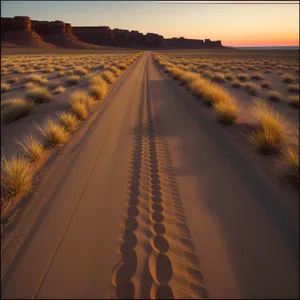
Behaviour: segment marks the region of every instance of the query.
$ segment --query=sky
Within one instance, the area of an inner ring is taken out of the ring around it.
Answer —
[[[299,46],[299,1],[285,1],[292,4],[281,3],[284,1],[273,1],[279,4],[226,4],[222,3],[214,4],[201,3],[194,1],[179,3],[175,3],[163,1],[35,1],[1,1],[1,17],[28,16],[32,19],[50,21],[61,20],[74,26],[108,26],[112,29],[116,28],[133,30],[137,30],[145,34],[149,32],[161,34],[166,38],[179,37],[202,39],[221,40],[223,45],[228,46],[250,47],[259,46]]]

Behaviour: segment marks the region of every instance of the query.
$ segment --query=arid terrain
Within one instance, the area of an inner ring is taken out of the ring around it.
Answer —
[[[221,299],[299,299],[299,294],[299,79],[299,57],[297,51],[195,50],[162,50],[146,51],[125,49],[39,49],[7,46],[2,48],[1,73],[1,149],[2,153],[1,250],[1,295],[3,299],[53,298],[102,299]]]

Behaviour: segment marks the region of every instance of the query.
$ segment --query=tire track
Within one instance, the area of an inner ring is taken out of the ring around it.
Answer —
[[[120,251],[123,258],[113,274],[113,284],[116,290],[117,298],[142,299],[148,298],[155,299],[171,299],[190,298],[199,299],[208,298],[205,290],[199,263],[195,253],[193,244],[191,240],[181,201],[167,140],[159,135],[155,130],[154,120],[152,110],[150,92],[148,85],[148,73],[146,61],[144,76],[144,94],[138,107],[132,147],[132,155],[129,166],[128,201],[128,206]]]

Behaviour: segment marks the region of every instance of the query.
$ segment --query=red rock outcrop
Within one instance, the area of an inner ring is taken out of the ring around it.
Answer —
[[[107,26],[100,26],[96,27],[73,27],[72,29],[72,33],[78,38],[82,41],[83,41],[87,43],[98,45],[104,45],[113,46],[117,44],[112,30]]]
[[[1,31],[18,30],[24,29],[30,31],[31,31],[31,21],[29,17],[23,16],[17,16],[13,18],[1,18]]]
[[[112,30],[108,26],[82,27],[74,27],[72,28],[70,23],[66,23],[58,20],[49,22],[45,21],[30,20],[30,17],[24,17],[18,16],[13,18],[1,18],[1,25],[2,41],[4,36],[9,39],[10,32],[21,30],[23,30],[34,33],[36,38],[40,35],[42,40],[43,38],[46,42],[63,47],[73,47],[85,48],[89,46],[96,47],[96,45],[144,48],[174,48],[197,49],[223,48],[221,41],[212,41],[209,39],[202,40],[194,39],[185,39],[184,37],[167,39],[158,34],[152,33],[148,33],[145,35],[135,30],[130,31],[116,28]],[[17,36],[15,32],[14,36]]]

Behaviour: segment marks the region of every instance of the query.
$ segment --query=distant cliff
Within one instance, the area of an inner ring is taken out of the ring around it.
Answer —
[[[71,48],[96,48],[100,46],[108,46],[151,49],[170,48],[201,49],[206,49],[223,48],[221,41],[212,41],[209,39],[202,40],[194,39],[186,39],[183,37],[177,38],[165,39],[162,35],[151,33],[143,34],[135,30],[113,29],[107,26],[73,27],[69,24],[58,20],[49,22],[43,21],[32,20],[28,17],[18,17],[11,18],[1,18],[1,41],[24,45],[28,45],[45,47],[56,46]],[[34,39],[39,42],[33,42]]]

